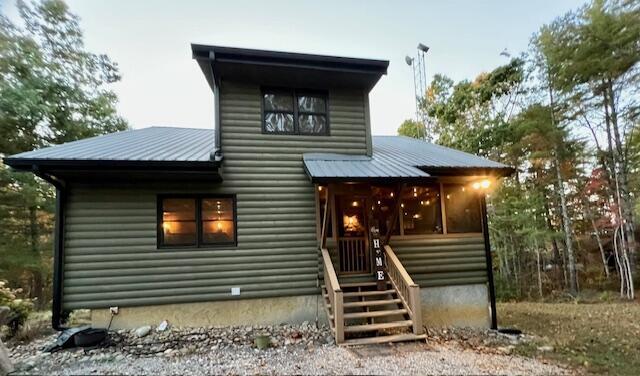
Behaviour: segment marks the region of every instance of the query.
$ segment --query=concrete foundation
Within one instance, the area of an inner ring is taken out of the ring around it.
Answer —
[[[449,326],[466,327],[489,328],[491,323],[490,316],[490,309],[488,293],[488,287],[484,284],[475,284],[473,285],[468,285],[422,288],[421,293],[422,313],[424,325],[428,327],[442,327]]]
[[[158,325],[161,321],[166,320],[173,326],[184,327],[247,325],[272,325],[284,323],[297,324],[307,321],[315,322],[317,315],[321,323],[327,324],[326,315],[320,295],[251,299],[197,303],[177,304],[136,307],[119,307],[119,313],[113,319],[111,329],[130,329],[146,325]],[[91,311],[91,320],[93,327],[107,327],[111,316],[109,309],[96,309]]]

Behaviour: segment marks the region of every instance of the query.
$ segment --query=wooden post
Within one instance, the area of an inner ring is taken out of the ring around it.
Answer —
[[[344,332],[344,311],[343,304],[344,300],[342,291],[335,291],[334,294],[334,324],[335,332],[336,344],[340,344],[344,342],[345,337]]]
[[[413,315],[413,331],[415,335],[423,334],[424,330],[422,320],[421,306],[420,289],[418,285],[411,285],[410,288],[410,299],[412,307],[411,308]]]
[[[394,212],[392,214],[392,218],[384,240],[384,245],[388,245],[391,237],[392,233],[399,221],[399,214],[401,206],[401,196],[404,190],[405,184],[403,183],[398,186],[396,193],[396,203]]]

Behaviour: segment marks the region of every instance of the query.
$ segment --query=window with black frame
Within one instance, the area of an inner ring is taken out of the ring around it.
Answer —
[[[235,198],[231,196],[208,196],[206,197],[160,197],[158,201],[158,244],[159,248],[185,246],[198,247],[224,245],[236,245],[236,235]]]
[[[319,92],[296,90],[269,89],[263,91],[263,129],[264,133],[281,134],[322,135],[328,135],[329,131],[329,125],[327,113],[327,98],[326,94]]]

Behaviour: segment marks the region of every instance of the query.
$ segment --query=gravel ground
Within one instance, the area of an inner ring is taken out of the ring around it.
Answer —
[[[130,332],[117,332],[109,346],[90,350],[72,349],[47,354],[38,350],[42,345],[52,340],[53,336],[44,337],[25,344],[10,344],[11,356],[16,363],[19,374],[76,375],[96,374],[153,375],[191,374],[195,375],[214,374],[381,374],[396,375],[419,374],[571,374],[571,370],[537,360],[510,355],[510,347],[505,345],[518,340],[484,332],[447,330],[431,334],[428,342],[343,348],[335,346],[327,336],[327,328],[302,327],[214,328],[191,330],[172,329],[164,333],[151,332],[141,338]],[[264,350],[255,349],[251,340],[257,332],[269,334],[272,338],[271,348]]]

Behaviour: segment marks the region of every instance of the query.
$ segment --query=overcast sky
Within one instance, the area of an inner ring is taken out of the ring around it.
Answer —
[[[526,50],[531,36],[543,24],[583,3],[577,0],[424,1],[240,1],[218,1],[66,0],[72,12],[80,16],[88,50],[107,54],[119,64],[123,79],[114,88],[120,99],[118,109],[134,128],[161,125],[188,127],[210,127],[213,123],[213,97],[197,64],[191,59],[190,42],[227,46],[382,59],[390,60],[388,73],[371,92],[371,117],[374,134],[394,134],[402,120],[415,116],[412,69],[404,62],[405,55],[415,55],[417,42],[421,42],[430,47],[427,57],[427,74],[443,73],[456,80],[473,77],[508,61],[499,54],[506,48],[512,55]],[[1,0],[3,12],[15,18],[15,9],[10,0]]]

